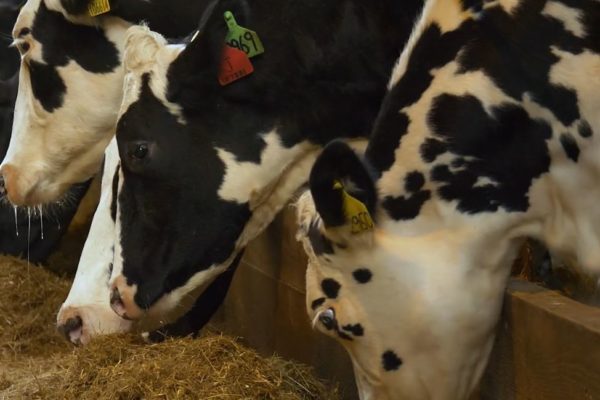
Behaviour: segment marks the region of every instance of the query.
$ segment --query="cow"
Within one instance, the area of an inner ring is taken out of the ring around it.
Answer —
[[[512,260],[526,237],[538,238],[553,252],[577,258],[584,268],[597,273],[600,267],[600,208],[595,200],[600,194],[599,172],[600,92],[600,2],[593,0],[429,0],[391,76],[388,92],[364,153],[357,153],[343,142],[331,142],[317,159],[309,176],[310,190],[298,200],[299,237],[309,257],[306,285],[308,315],[317,329],[339,341],[351,355],[361,399],[466,399],[478,383],[490,354]]]
[[[168,45],[162,36],[139,27],[131,28],[124,62],[127,70],[123,102],[117,127],[117,139],[121,161],[119,177],[115,255],[111,286],[111,304],[117,315],[134,320],[147,314],[168,312],[183,307],[182,302],[195,298],[212,282],[226,272],[250,240],[261,232],[307,179],[310,167],[323,145],[335,138],[344,138],[358,148],[365,143],[365,137],[380,107],[390,72],[411,30],[415,16],[422,5],[420,0],[399,2],[384,0],[367,2],[352,0],[294,2],[278,0],[230,0],[215,3],[203,16],[197,33],[180,49]],[[256,33],[265,52],[249,59],[243,50],[247,43],[234,38],[225,45],[228,28],[225,19]],[[229,65],[221,63],[227,56],[238,75],[230,74]]]
[[[19,84],[12,135],[8,152],[0,168],[9,200],[17,206],[35,206],[57,201],[72,184],[86,181],[100,169],[105,148],[114,135],[115,125],[122,96],[123,70],[121,62],[125,31],[133,24],[145,19],[152,26],[170,35],[183,36],[194,29],[207,1],[167,0],[131,0],[109,1],[111,10],[93,18],[88,10],[98,2],[91,0],[28,0],[21,10],[13,29],[14,46],[20,51],[22,61],[20,69]]]
[[[29,261],[36,264],[45,262],[65,232],[78,207],[79,202],[87,190],[87,183],[78,185],[70,190],[68,196],[68,201],[59,206],[21,210],[14,209],[5,198],[3,191],[0,187],[0,254],[7,254],[24,257]],[[19,12],[17,1],[0,1],[0,160],[4,159],[10,140],[14,106],[17,93],[19,59],[17,50],[9,47],[11,42],[8,34],[3,33],[10,32]]]
[[[230,272],[219,276],[198,299],[196,304],[184,315],[180,312],[147,316],[144,320],[134,322],[123,319],[113,312],[108,301],[110,292],[108,284],[114,260],[115,226],[117,200],[117,188],[119,184],[118,170],[120,162],[116,141],[114,137],[106,149],[102,172],[101,195],[79,263],[76,275],[67,298],[61,306],[57,316],[57,329],[74,345],[87,345],[94,337],[101,335],[134,331],[143,334],[148,341],[155,342],[162,341],[165,337],[195,335],[208,321],[222,301],[227,291],[239,259],[234,264]]]

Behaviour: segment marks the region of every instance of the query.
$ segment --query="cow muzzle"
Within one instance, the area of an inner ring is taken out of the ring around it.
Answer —
[[[143,317],[145,313],[136,303],[134,299],[137,289],[136,285],[132,286],[127,285],[125,278],[122,275],[115,278],[111,286],[110,299],[110,304],[113,311],[120,317],[127,320],[137,320]]]
[[[0,194],[5,195],[12,204],[16,206],[36,206],[45,203],[44,199],[35,191],[39,181],[36,175],[26,176],[12,164],[4,164],[0,169],[1,182],[0,183]]]

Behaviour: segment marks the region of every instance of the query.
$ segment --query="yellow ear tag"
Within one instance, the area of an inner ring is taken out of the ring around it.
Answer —
[[[106,13],[110,11],[110,7],[109,0],[92,0],[88,6],[88,11],[89,15],[93,17]]]
[[[351,224],[351,230],[352,234],[356,234],[371,230],[374,228],[374,224],[366,205],[345,191],[341,182],[337,181],[334,184],[333,189],[342,189],[344,213],[347,219]]]

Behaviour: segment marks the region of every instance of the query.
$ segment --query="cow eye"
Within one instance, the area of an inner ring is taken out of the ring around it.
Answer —
[[[19,50],[21,54],[25,54],[30,48],[30,44],[26,42],[23,42],[17,45],[18,49]]]
[[[330,308],[320,313],[318,318],[320,323],[328,330],[330,330],[334,328],[335,324],[335,314],[334,309]]]
[[[133,143],[129,148],[128,152],[128,156],[132,159],[137,160],[142,160],[146,158],[148,154],[149,151],[148,144],[144,142],[136,142],[138,143]]]

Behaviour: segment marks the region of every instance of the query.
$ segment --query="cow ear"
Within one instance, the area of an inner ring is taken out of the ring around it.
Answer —
[[[201,107],[208,97],[211,90],[215,90],[218,86],[218,75],[221,64],[221,60],[228,28],[224,18],[225,11],[230,11],[235,14],[239,24],[247,20],[249,7],[245,0],[237,0],[221,1],[215,0],[205,10],[202,16],[197,29],[192,35],[184,50],[178,55],[169,68],[169,88],[167,94],[167,99],[172,102],[181,104],[185,107]]]
[[[316,161],[310,175],[310,189],[316,209],[327,228],[349,227],[353,234],[371,230],[373,226],[373,219],[377,198],[374,182],[366,166],[351,147],[341,141],[334,141],[327,145]]]
[[[150,30],[147,26],[141,25],[134,25],[127,30],[125,43],[124,64],[126,71],[134,71],[156,62],[156,55],[161,48],[167,44],[166,40],[159,34]]]

